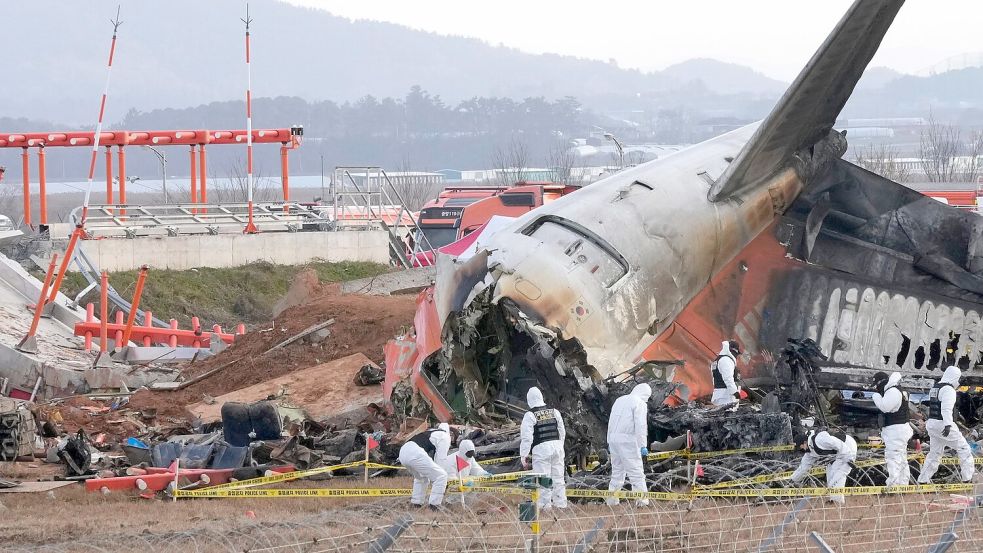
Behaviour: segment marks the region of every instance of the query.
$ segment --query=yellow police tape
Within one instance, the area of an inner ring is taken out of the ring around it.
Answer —
[[[177,490],[174,497],[201,498],[293,498],[326,497],[330,498],[361,497],[396,497],[409,496],[413,493],[411,489],[374,488],[350,488],[346,489],[324,488],[292,489],[224,489],[207,488],[198,490]],[[494,493],[516,495],[530,495],[530,490],[514,487],[497,487],[463,486],[461,490],[448,489],[448,493],[461,492]]]
[[[340,465],[334,465],[301,471],[294,471],[274,474],[270,476],[260,477],[221,484],[209,487],[209,489],[236,489],[253,487],[263,485],[290,481],[311,476],[328,473],[340,470],[360,467],[364,465],[364,461],[357,462]]]
[[[340,465],[335,465],[300,471],[285,472],[267,476],[215,485],[206,489],[211,490],[244,489],[264,485],[291,481],[322,474],[334,472],[339,470],[363,467],[390,469],[405,469],[405,467],[380,464],[362,461]],[[529,471],[520,472],[506,473],[481,477],[468,477],[464,479],[453,479],[451,483],[457,482],[468,483],[485,483],[515,481]]]
[[[726,450],[703,452],[692,452],[686,449],[654,453],[647,454],[646,460],[653,461],[664,460],[679,457],[693,460],[697,460],[743,454],[754,453],[781,452],[794,450],[794,445],[782,444],[781,445],[765,446]]]
[[[591,498],[648,499],[666,501],[686,501],[707,497],[743,497],[752,498],[775,497],[791,498],[796,497],[816,497],[834,495],[856,496],[863,495],[930,493],[945,492],[967,492],[973,489],[973,484],[929,484],[923,485],[891,486],[875,486],[834,488],[715,489],[698,489],[688,493],[668,492],[638,492],[585,489],[566,489],[567,498]],[[337,489],[325,488],[303,489],[219,489],[209,488],[200,490],[177,490],[174,496],[192,498],[299,498],[322,497],[334,498],[355,497],[398,497],[411,495],[412,490],[379,488],[357,489]],[[466,487],[458,491],[520,495],[530,495],[531,491],[523,488],[509,487]]]
[[[748,477],[706,485],[697,485],[696,489],[716,489],[737,487],[741,486],[774,482],[789,479],[793,475],[794,471],[784,471],[784,472],[764,474],[752,477]],[[852,464],[857,468],[867,468],[885,464],[885,460],[882,458],[861,460]],[[826,466],[817,466],[810,469],[807,474],[811,476],[817,476],[822,474],[826,471]],[[907,457],[911,460],[919,458],[920,454],[912,454]]]
[[[200,490],[178,490],[174,493],[175,497],[212,497],[235,498],[278,498],[301,497],[385,497],[408,496],[412,494],[412,489],[387,489],[383,488],[351,489],[318,488],[310,489],[223,489],[208,488]]]
[[[499,464],[508,462],[513,461],[518,459],[518,456],[512,456],[510,457],[504,457],[496,458],[485,460],[479,460],[480,463],[488,465],[495,464]]]
[[[469,476],[461,478],[453,478],[449,480],[449,484],[456,485],[459,483],[466,485],[470,483],[490,483],[515,481],[522,477],[531,473],[531,471],[521,471],[519,472],[514,472],[498,474],[494,474],[486,476],[477,476],[473,477]]]
[[[748,477],[706,485],[697,485],[696,489],[713,489],[730,488],[749,485],[760,484],[789,479],[795,471],[786,471],[784,472],[765,474],[752,477]],[[881,458],[860,460],[852,464],[856,468],[867,468],[885,464],[885,460]],[[817,476],[822,474],[826,471],[826,466],[818,466],[810,469],[807,474],[811,476]],[[959,464],[959,459],[951,457],[946,457],[940,460],[940,464],[953,466]],[[907,460],[923,460],[925,456],[921,452],[907,455]],[[979,457],[974,459],[976,464],[983,464],[983,458]]]
[[[758,489],[729,489],[697,490],[688,495],[695,497],[805,497],[835,495],[847,495],[851,496],[866,495],[926,493],[945,492],[964,492],[973,490],[973,484],[928,484],[924,485],[889,486],[874,486],[835,488],[780,488]]]

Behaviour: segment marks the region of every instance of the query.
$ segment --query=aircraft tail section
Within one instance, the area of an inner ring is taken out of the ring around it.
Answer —
[[[856,0],[763,122],[728,169],[711,187],[708,198],[712,201],[726,200],[754,187],[793,163],[796,153],[806,151],[812,156],[811,149],[828,136],[837,118],[905,0]]]

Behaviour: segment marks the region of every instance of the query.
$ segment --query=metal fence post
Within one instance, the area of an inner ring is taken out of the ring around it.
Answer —
[[[388,550],[405,531],[412,525],[414,521],[412,517],[406,515],[396,521],[396,523],[386,528],[381,536],[369,544],[367,549],[368,553],[383,553]]]
[[[822,553],[836,553],[823,539],[817,532],[813,531],[810,534],[810,538],[819,548]]]
[[[588,531],[578,542],[574,548],[573,553],[585,553],[594,543],[600,530],[604,525],[603,520],[598,520],[592,530]]]
[[[959,537],[953,532],[947,532],[941,536],[938,542],[927,551],[930,553],[944,553],[952,547]]]
[[[810,498],[804,497],[799,500],[792,509],[786,515],[781,523],[775,526],[770,536],[759,544],[757,551],[759,553],[763,553],[771,549],[778,541],[782,536],[787,525],[794,521],[798,512],[807,506]]]

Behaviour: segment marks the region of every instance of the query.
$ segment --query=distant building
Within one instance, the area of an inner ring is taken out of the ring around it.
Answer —
[[[847,136],[852,139],[857,138],[891,138],[895,136],[894,129],[887,127],[845,127],[840,130],[847,132]]]
[[[446,179],[444,175],[438,172],[406,171],[386,172],[384,177],[380,171],[373,170],[368,172],[348,171],[348,173],[354,181],[360,185],[368,183],[372,189],[376,187],[381,183],[384,183],[386,176],[392,184],[397,187],[403,187],[411,185],[418,186],[428,185],[438,187],[443,185]]]
[[[443,169],[436,171],[448,182],[468,182],[489,184],[494,183],[501,183],[503,170],[497,169],[480,169],[474,170]],[[544,168],[527,168],[521,169],[507,169],[508,178],[514,178],[515,175],[519,175],[518,181],[554,181],[555,173],[552,169]]]

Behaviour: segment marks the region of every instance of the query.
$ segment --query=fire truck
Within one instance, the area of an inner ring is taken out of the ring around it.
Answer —
[[[419,213],[417,234],[414,238],[417,246],[415,255],[411,253],[414,267],[432,265],[436,259],[434,251],[454,243],[482,226],[494,216],[516,217],[580,188],[578,187],[543,181],[521,181],[512,186],[482,187],[449,187],[440,192],[437,198],[424,205]]]

